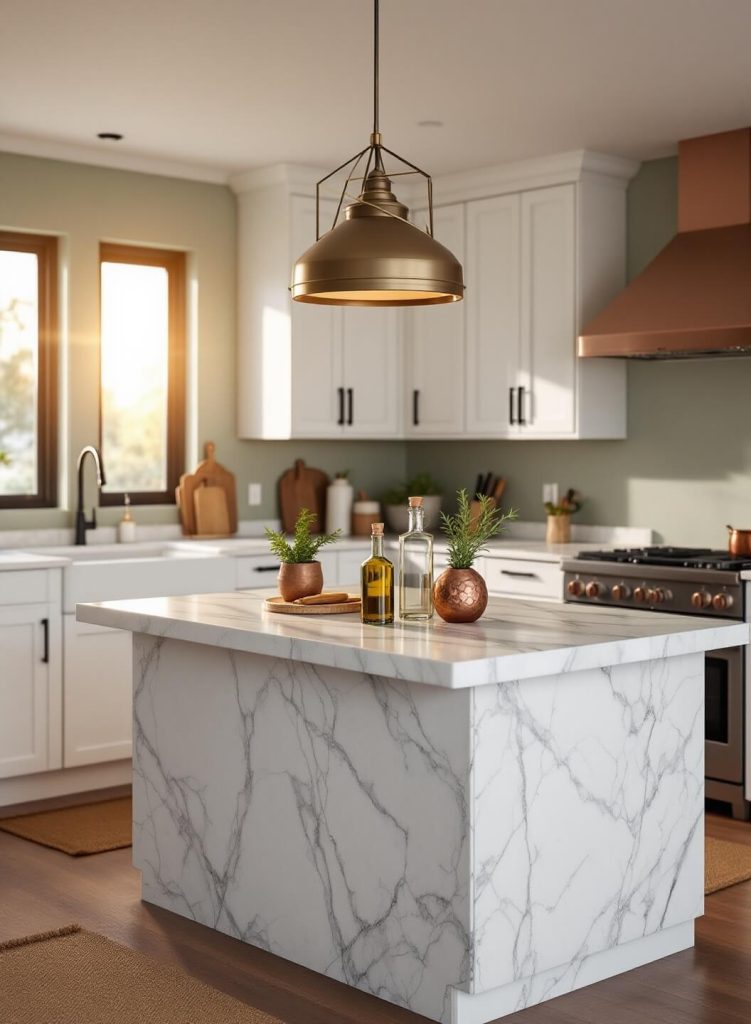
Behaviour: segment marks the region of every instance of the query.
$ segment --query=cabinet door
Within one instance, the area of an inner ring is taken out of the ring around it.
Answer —
[[[340,307],[291,301],[291,403],[292,437],[340,437],[343,430],[342,416],[341,313]],[[291,199],[291,218],[292,262],[316,241],[316,199],[296,196]],[[321,232],[332,223],[337,204],[322,202],[321,207]],[[275,382],[269,381],[262,386],[273,388]]]
[[[0,761],[0,778],[48,770],[59,765],[50,763],[49,748],[50,703],[55,695],[50,692],[49,632],[50,626],[50,608],[45,604],[0,607]],[[47,624],[47,640],[45,644],[45,620]]]
[[[522,361],[523,410],[525,422],[521,432],[530,436],[572,435],[575,429],[576,377],[575,298],[575,187],[570,184],[522,193]]]
[[[464,301],[451,304],[419,307],[405,310],[406,330],[406,388],[405,433],[409,436],[437,436],[442,438],[462,435],[464,426]],[[436,239],[452,251],[460,261],[464,263],[464,204],[455,204],[434,210],[434,232]],[[414,218],[416,225],[423,226],[427,216],[426,211],[416,211]]]
[[[64,615],[64,766],[69,767],[122,759],[132,756],[132,637],[129,632],[110,629],[76,621],[74,615]]]
[[[465,300],[467,341],[466,422],[467,432],[476,436],[505,437],[518,434],[516,405],[520,351],[520,199],[517,194],[469,202],[466,206],[466,271],[467,287]]]
[[[401,383],[398,331],[399,327],[398,310],[394,308],[341,307],[343,379],[345,391],[345,421],[344,434],[348,437],[371,438],[398,437],[400,433],[400,405]]]

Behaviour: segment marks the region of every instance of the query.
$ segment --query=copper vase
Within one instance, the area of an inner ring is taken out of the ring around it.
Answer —
[[[474,569],[460,569],[448,568],[436,580],[433,593],[435,610],[441,618],[450,623],[463,623],[476,621],[485,611],[488,600],[487,588],[483,577]]]
[[[288,602],[292,602],[300,598],[320,594],[323,588],[323,575],[320,561],[298,563],[282,563],[278,577],[279,588],[282,598]]]

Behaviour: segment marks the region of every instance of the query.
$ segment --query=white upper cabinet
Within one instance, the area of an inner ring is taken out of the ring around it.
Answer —
[[[404,420],[406,436],[436,438],[461,437],[464,431],[464,401],[465,341],[464,302],[449,303],[404,310],[405,330],[405,365]],[[464,203],[436,208],[434,216],[434,237],[464,263]],[[427,211],[417,210],[413,217],[415,224],[421,228],[427,219]]]
[[[293,263],[316,240],[316,205],[314,194],[302,194],[301,181],[309,191],[319,174],[314,170],[279,168],[246,177],[238,185],[239,251],[238,436],[263,439],[313,438],[393,438],[401,436],[400,311],[309,304],[291,301],[288,289]],[[330,228],[336,208],[335,202],[321,202],[321,234]]]
[[[315,241],[315,200],[310,191],[318,173],[308,168],[275,167],[235,179],[239,210],[238,433],[246,438],[390,438],[605,439],[626,437],[626,372],[623,360],[578,360],[577,335],[583,324],[625,285],[626,187],[638,164],[599,154],[578,152],[447,177],[436,183],[435,236],[465,264],[465,301],[449,305],[380,309],[292,303],[288,289],[293,261]],[[331,226],[335,205],[323,203],[321,232]],[[426,212],[418,210],[413,219],[422,227]]]
[[[467,253],[465,271],[467,290],[464,302],[467,332],[466,347],[466,430],[471,435],[502,437],[514,436],[518,431],[516,409],[521,346],[520,277],[520,196],[513,194],[467,203]]]

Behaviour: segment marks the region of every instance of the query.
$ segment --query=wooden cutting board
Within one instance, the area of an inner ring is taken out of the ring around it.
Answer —
[[[294,602],[287,602],[280,596],[264,599],[264,606],[269,612],[298,615],[323,615],[342,614],[359,612],[361,608],[361,598],[357,595],[349,595],[348,601],[334,604],[313,604],[305,605]]]
[[[237,502],[235,476],[215,460],[215,444],[209,441],[205,445],[205,458],[192,474],[182,474],[176,494],[180,512],[184,535],[226,537],[237,532]]]
[[[293,467],[285,472],[279,480],[279,495],[280,513],[284,532],[293,533],[296,518],[301,508],[306,507],[316,514],[316,519],[311,528],[311,533],[317,534],[325,531],[325,520],[326,490],[331,481],[326,473],[306,466],[304,460],[298,459]]]

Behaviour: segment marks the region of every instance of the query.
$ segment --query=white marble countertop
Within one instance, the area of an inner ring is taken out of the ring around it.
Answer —
[[[436,618],[430,625],[398,622],[388,627],[365,626],[356,615],[324,616],[285,616],[265,611],[262,600],[274,590],[133,600],[77,605],[78,620],[163,637],[452,688],[504,682],[655,659],[745,644],[749,641],[749,625],[701,618],[573,604],[561,605],[491,597],[486,614],[477,624],[449,625]]]
[[[60,568],[68,564],[69,559],[54,555],[40,554],[12,549],[0,549],[0,571],[15,571],[33,569]]]

